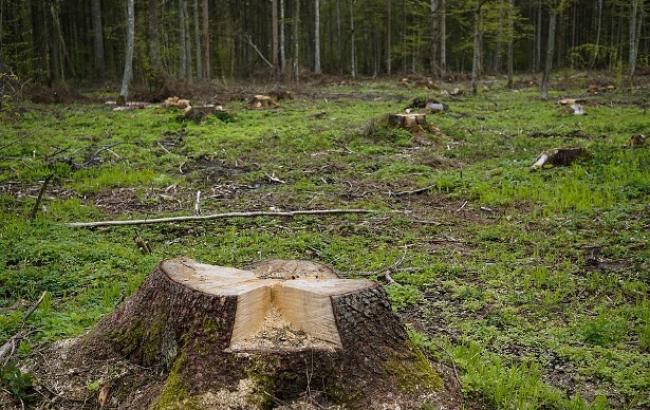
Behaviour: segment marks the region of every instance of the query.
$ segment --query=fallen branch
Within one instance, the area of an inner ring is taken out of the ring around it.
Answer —
[[[0,362],[2,362],[5,356],[11,355],[15,349],[16,343],[21,339],[30,333],[23,330],[26,322],[29,318],[43,301],[48,291],[44,291],[41,295],[37,301],[26,313],[23,318],[22,323],[20,330],[6,341],[0,348]]]
[[[436,187],[436,185],[434,184],[425,187],[413,190],[404,191],[396,192],[389,192],[389,196],[401,196],[418,194],[423,193],[432,189]]]
[[[385,211],[367,209],[324,209],[320,210],[273,211],[230,212],[206,215],[181,216],[135,220],[115,220],[91,222],[77,222],[62,224],[68,227],[90,227],[113,226],[138,225],[166,223],[223,219],[242,217],[257,217],[261,216],[280,217],[292,217],[302,215],[317,215],[340,214],[358,214],[381,213]],[[398,213],[399,212],[408,213],[408,211],[398,211],[395,210],[386,212]]]

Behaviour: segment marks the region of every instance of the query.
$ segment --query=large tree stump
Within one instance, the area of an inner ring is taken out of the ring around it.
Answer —
[[[241,408],[226,403],[246,403],[245,408],[262,408],[275,401],[290,402],[315,391],[321,392],[326,403],[340,404],[346,408],[414,408],[434,397],[441,380],[424,355],[411,343],[403,326],[393,313],[382,286],[372,281],[341,279],[330,269],[323,265],[298,261],[273,261],[252,266],[247,270],[201,264],[188,259],[163,261],[134,295],[103,320],[83,341],[84,348],[97,358],[114,351],[137,365],[156,368],[168,373],[162,390],[153,403],[158,408]],[[205,403],[216,398],[222,407],[204,407]]]
[[[422,127],[426,127],[427,124],[426,119],[426,115],[421,113],[413,113],[403,114],[389,114],[388,121],[391,126],[408,129],[411,129],[419,126]]]
[[[278,106],[276,102],[272,97],[265,95],[256,95],[248,101],[248,109],[265,109],[274,108]]]

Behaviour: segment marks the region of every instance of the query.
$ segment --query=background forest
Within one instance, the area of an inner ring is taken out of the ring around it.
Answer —
[[[123,75],[127,44],[127,5],[133,2],[135,36],[133,78],[138,83],[157,87],[162,76],[180,79],[239,79],[284,73],[287,80],[301,72],[371,76],[412,73],[441,76],[451,73],[496,74],[518,72],[540,72],[545,65],[562,68],[597,69],[629,74],[648,67],[650,54],[647,2],[643,0],[489,0],[179,0],[0,0],[0,64],[4,61],[5,71],[14,73],[22,79],[44,84],[67,83],[80,84],[119,80]]]

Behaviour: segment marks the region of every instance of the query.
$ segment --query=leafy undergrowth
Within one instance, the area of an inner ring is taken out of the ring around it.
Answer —
[[[621,105],[627,96],[615,93],[593,97],[586,107],[588,116],[570,116],[553,101],[538,100],[536,90],[491,91],[476,97],[444,98],[452,110],[428,117],[441,131],[412,137],[405,131],[368,128],[370,119],[405,108],[413,93],[386,83],[366,83],[361,90],[373,98],[297,98],[269,111],[248,111],[237,101],[226,106],[235,115],[229,123],[212,118],[200,124],[179,122],[178,114],[157,107],[124,113],[93,105],[42,106],[26,105],[18,116],[2,117],[0,129],[0,342],[20,330],[23,314],[45,289],[49,295],[26,324],[33,333],[18,347],[17,355],[29,355],[38,344],[81,334],[135,290],[160,259],[184,255],[209,263],[238,266],[266,258],[316,259],[334,266],[349,277],[382,271],[392,266],[388,291],[395,309],[413,326],[413,340],[456,369],[468,403],[476,401],[495,408],[638,409],[650,407],[650,252],[648,245],[650,182],[650,149],[625,146],[632,133],[650,133],[650,118],[643,106]],[[356,207],[409,210],[410,214],[283,219],[261,218],[198,223],[85,230],[62,227],[61,222],[192,213],[195,191],[202,190],[202,213],[214,211]],[[586,147],[592,156],[574,165],[531,172],[528,168],[542,150],[568,146]],[[54,175],[35,221],[26,220],[45,176]],[[20,394],[30,377],[6,371],[2,382]],[[143,256],[133,240],[136,235],[149,242],[154,253]],[[430,191],[411,195],[392,194],[431,185]],[[635,100],[649,98],[642,90]]]

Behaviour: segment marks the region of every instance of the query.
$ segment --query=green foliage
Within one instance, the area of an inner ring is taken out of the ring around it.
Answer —
[[[23,373],[14,362],[9,362],[0,368],[0,386],[10,393],[16,398],[28,403],[35,399],[35,393],[33,387],[33,377],[28,373]]]

